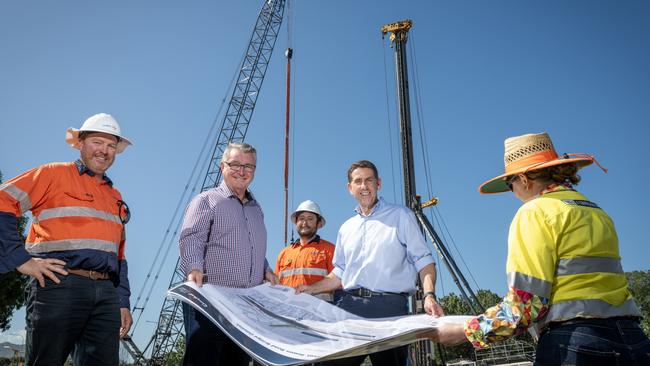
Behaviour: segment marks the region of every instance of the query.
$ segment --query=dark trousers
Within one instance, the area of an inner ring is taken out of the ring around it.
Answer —
[[[248,366],[251,358],[212,322],[202,314],[186,303],[182,303],[186,338],[186,347],[183,361],[183,365],[201,366],[205,365],[218,366]]]
[[[650,365],[650,342],[636,320],[610,318],[608,319],[601,319],[570,321],[549,327],[540,337],[536,355],[535,366],[565,365],[588,366],[605,366],[616,365],[633,366]]]
[[[74,365],[97,365],[116,366],[119,362],[119,329],[121,325],[118,294],[111,280],[95,280],[71,274],[67,276],[57,275],[62,283],[56,284],[47,278],[43,289],[34,278],[28,284],[26,310],[26,347],[25,356],[27,365],[63,365],[71,352]]]
[[[340,308],[356,315],[368,318],[375,318],[406,315],[408,312],[407,300],[406,296],[400,295],[388,295],[368,297],[360,297],[345,293],[340,299],[337,304]],[[408,346],[400,347],[375,353],[369,355],[373,366],[399,366],[406,365],[408,353]],[[320,366],[359,366],[367,356],[352,357],[319,363]]]

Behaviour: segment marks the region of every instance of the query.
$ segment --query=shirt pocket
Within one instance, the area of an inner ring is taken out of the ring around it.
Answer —
[[[307,264],[311,267],[315,267],[326,268],[327,256],[325,252],[326,251],[316,251],[309,254]]]
[[[293,262],[293,259],[291,258],[286,258],[281,261],[281,266],[285,268],[291,266]]]
[[[87,202],[94,202],[94,197],[93,195],[89,193],[64,191],[64,198],[70,202],[80,202],[78,201]]]

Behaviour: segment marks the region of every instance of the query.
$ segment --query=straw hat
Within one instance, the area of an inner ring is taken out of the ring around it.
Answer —
[[[111,115],[104,113],[98,113],[85,120],[81,128],[77,129],[71,127],[66,130],[66,134],[65,141],[72,147],[78,149],[79,133],[84,131],[93,132],[101,132],[110,134],[116,136],[119,140],[116,151],[118,154],[124,151],[127,146],[132,145],[131,141],[125,137],[121,135],[121,129],[117,121]]]
[[[505,167],[505,173],[494,178],[486,182],[479,186],[479,192],[484,194],[495,193],[499,193],[509,191],[506,180],[509,176],[558,165],[575,163],[579,169],[594,162],[594,157],[584,154],[565,154],[559,158],[548,133],[539,133],[537,134],[527,134],[506,139],[504,143],[505,147],[504,161]]]

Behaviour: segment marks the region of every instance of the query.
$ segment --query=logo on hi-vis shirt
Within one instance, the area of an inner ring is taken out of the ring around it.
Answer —
[[[562,200],[565,204],[572,205],[576,205],[593,208],[597,208],[600,209],[600,207],[596,204],[590,201],[582,200],[570,200],[566,199],[568,200]]]

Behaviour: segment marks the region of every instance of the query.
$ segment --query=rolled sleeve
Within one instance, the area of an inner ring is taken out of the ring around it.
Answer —
[[[417,270],[417,272],[419,272],[425,267],[430,264],[434,263],[433,257],[429,254],[428,256],[421,257],[421,258],[417,260],[414,264]]]
[[[403,216],[400,222],[400,229],[398,233],[400,241],[406,245],[407,256],[409,261],[413,263],[417,271],[418,272],[428,265],[434,263],[434,259],[417,223],[415,216],[412,212],[405,208],[403,212]]]
[[[331,272],[332,273],[337,277],[339,278],[343,278],[343,270],[338,267],[335,266]]]

